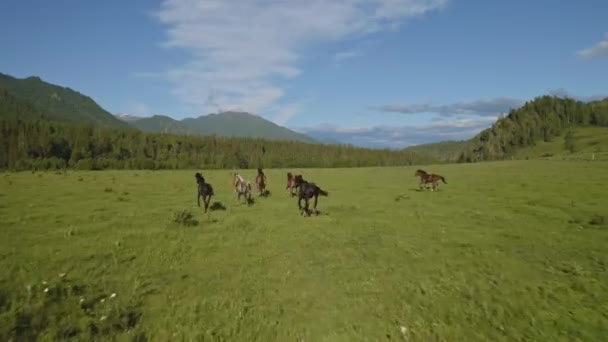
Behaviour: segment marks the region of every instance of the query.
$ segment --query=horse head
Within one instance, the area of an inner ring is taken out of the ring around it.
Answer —
[[[427,172],[423,171],[425,170],[419,169],[415,172],[415,176],[422,176],[427,175]]]
[[[196,179],[198,184],[203,184],[205,183],[205,179],[204,178],[201,174],[202,173],[198,172],[195,175],[195,179]]]
[[[303,175],[297,175],[294,177],[294,181],[296,185],[299,185],[305,182],[305,181],[302,176]]]

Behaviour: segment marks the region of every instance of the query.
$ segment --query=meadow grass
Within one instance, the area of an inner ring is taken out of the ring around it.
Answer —
[[[248,205],[236,202],[229,171],[201,171],[214,188],[216,207],[225,208],[204,214],[196,205],[195,171],[131,171],[16,173],[0,173],[0,339],[102,339],[167,341],[171,340],[258,341],[386,341],[565,340],[600,341],[608,334],[608,163],[530,160],[459,165],[432,165],[423,168],[445,176],[449,185],[442,184],[437,192],[418,191],[414,171],[419,167],[334,169],[266,170],[271,195]],[[296,202],[285,191],[285,172],[302,173],[330,193],[319,200],[320,216],[301,217]],[[241,171],[248,180],[254,180],[255,170]]]

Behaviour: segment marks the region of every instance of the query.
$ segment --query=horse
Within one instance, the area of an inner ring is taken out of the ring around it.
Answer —
[[[314,183],[307,182],[301,175],[295,175],[294,180],[296,185],[299,189],[298,196],[298,206],[303,216],[305,213],[310,216],[309,204],[309,200],[314,197],[314,202],[313,209],[318,216],[317,204],[319,196],[328,196],[328,192],[323,190],[318,186]],[[305,202],[305,206],[303,209],[301,203],[303,198]]]
[[[248,203],[251,203],[252,200],[251,195],[252,190],[250,182],[247,182],[243,177],[236,173],[234,173],[233,184],[235,191],[237,194],[237,200],[240,200],[241,196],[244,196]]]
[[[256,182],[256,186],[260,196],[264,196],[267,195],[266,186],[266,181],[267,179],[262,169],[258,167],[257,171],[258,171],[255,182]]]
[[[420,189],[421,189],[430,183],[432,186],[432,191],[433,191],[437,188],[439,184],[439,180],[441,180],[444,184],[448,184],[447,183],[444,177],[436,174],[429,174],[423,170],[419,169],[415,172],[415,177],[420,177],[420,183],[419,185]]]
[[[209,206],[210,200],[214,193],[212,186],[208,183],[206,183],[204,177],[198,172],[194,175],[197,182],[198,191],[197,196],[197,204],[200,208],[200,202],[201,196],[203,199],[205,212],[207,212]]]
[[[288,172],[287,175],[287,183],[286,190],[289,190],[292,197],[297,195],[298,185],[296,184],[295,177],[303,177],[300,175],[296,175],[294,178],[294,175],[290,172]]]

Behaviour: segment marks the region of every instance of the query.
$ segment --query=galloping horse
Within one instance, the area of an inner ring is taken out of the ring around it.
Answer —
[[[426,186],[426,184],[432,184],[432,191],[434,191],[438,186],[439,180],[441,180],[444,184],[448,184],[447,183],[444,177],[436,174],[429,174],[423,170],[419,169],[415,172],[415,177],[420,177],[420,183],[419,185],[422,190],[423,186],[427,187]]]
[[[258,167],[258,173],[255,180],[257,189],[260,196],[264,196],[267,195],[266,186],[266,179],[267,179],[262,169]]]
[[[208,183],[206,183],[204,177],[198,172],[194,175],[197,182],[198,187],[197,200],[197,204],[200,208],[200,202],[201,196],[203,199],[205,212],[207,212],[209,205],[211,197],[214,193],[212,186]]]
[[[292,197],[297,195],[296,194],[296,193],[298,185],[296,184],[295,177],[303,177],[300,175],[296,175],[294,178],[294,175],[290,172],[288,172],[287,175],[287,183],[286,190],[289,190]]]
[[[302,214],[306,213],[310,217],[309,200],[314,197],[314,203],[313,208],[316,214],[319,213],[317,209],[318,196],[328,196],[328,192],[324,191],[314,183],[310,183],[304,180],[301,174],[293,177],[297,187],[299,187],[298,200],[298,206]],[[302,199],[306,200],[304,209],[302,208],[301,203]]]
[[[251,203],[252,200],[251,197],[252,188],[251,190],[251,184],[244,179],[243,177],[236,173],[234,173],[233,184],[235,191],[237,194],[237,200],[240,200],[241,196],[244,196],[248,203]]]

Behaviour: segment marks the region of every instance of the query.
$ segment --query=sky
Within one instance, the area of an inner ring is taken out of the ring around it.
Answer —
[[[124,0],[87,1],[3,0],[0,6],[0,72],[21,78],[36,75],[48,82],[69,87],[89,96],[110,112],[149,116],[160,113],[178,119],[229,110],[248,111],[281,125],[318,138],[363,146],[397,148],[429,142],[469,138],[493,123],[498,116],[540,95],[551,94],[587,100],[608,96],[608,0],[555,1],[551,0],[519,0],[503,1],[467,0]]]

